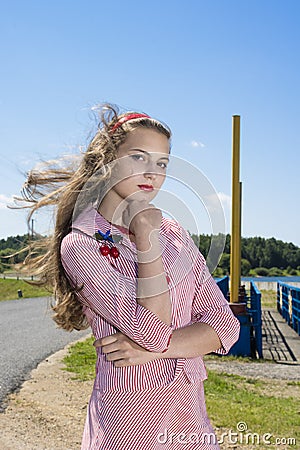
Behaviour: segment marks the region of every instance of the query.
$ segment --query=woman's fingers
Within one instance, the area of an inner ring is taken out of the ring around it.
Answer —
[[[121,334],[122,333],[115,333],[115,334],[104,337],[96,340],[93,344],[96,347],[100,347],[108,345],[117,341],[118,341],[118,339]]]
[[[153,360],[157,358],[158,354],[150,352],[141,347],[129,338],[121,333],[120,332],[97,340],[92,344],[96,347],[102,347],[102,352],[106,355],[106,359],[114,364],[115,367],[124,367],[136,365],[140,364],[141,365]]]
[[[114,342],[114,343],[102,346],[102,350],[104,354],[107,354],[118,351],[118,349],[119,351],[121,346],[119,341]]]
[[[161,211],[152,204],[150,204],[145,201],[135,201],[129,201],[127,207],[123,213],[123,220],[127,227],[135,234],[139,228],[148,227],[156,229],[160,228],[162,217]]]
[[[102,352],[106,354],[107,354],[118,351],[119,350],[124,350],[128,349],[129,345],[129,338],[128,338],[121,333],[116,333],[114,334],[97,340],[92,344],[96,347],[102,347]]]
[[[108,361],[115,362],[113,361],[128,359],[125,356],[123,351],[115,351],[108,354],[107,354],[106,358]]]

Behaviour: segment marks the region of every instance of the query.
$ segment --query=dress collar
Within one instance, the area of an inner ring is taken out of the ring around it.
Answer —
[[[90,204],[72,223],[71,228],[74,230],[78,230],[94,238],[95,233],[97,233],[99,229],[102,233],[106,233],[109,229],[112,235],[117,235],[122,237],[122,244],[126,245],[130,247],[135,247],[135,243],[131,241],[127,233],[122,233],[119,228],[107,221],[97,210],[96,205]]]

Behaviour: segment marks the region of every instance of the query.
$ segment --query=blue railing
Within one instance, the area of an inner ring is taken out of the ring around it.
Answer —
[[[277,310],[291,327],[300,335],[300,289],[282,282],[277,282]]]
[[[240,337],[237,343],[231,349],[230,353],[239,356],[250,356],[263,358],[262,349],[262,323],[261,300],[261,294],[254,282],[250,281],[250,297],[246,295],[243,299],[243,302],[246,302],[246,313],[237,316],[241,325]],[[216,280],[217,283],[225,298],[228,299],[229,285],[229,276],[224,277]]]

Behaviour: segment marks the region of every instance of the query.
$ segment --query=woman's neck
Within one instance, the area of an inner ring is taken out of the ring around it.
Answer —
[[[128,234],[131,241],[135,243],[135,238],[133,234],[129,231],[127,227],[125,227],[122,218],[122,214],[126,207],[126,201],[121,202],[119,198],[116,197],[115,193],[111,193],[111,196],[109,191],[108,193],[103,199],[99,207],[98,206],[98,211],[109,223],[113,224],[118,227],[123,234]]]
[[[105,196],[101,202],[98,208],[98,212],[109,222],[123,226],[122,215],[126,207],[126,202],[121,199],[115,192],[109,191]]]

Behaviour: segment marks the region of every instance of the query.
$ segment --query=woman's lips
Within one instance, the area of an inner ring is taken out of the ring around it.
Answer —
[[[138,187],[142,190],[151,192],[154,189],[153,186],[149,185],[145,185],[141,184],[143,185],[138,185]]]

